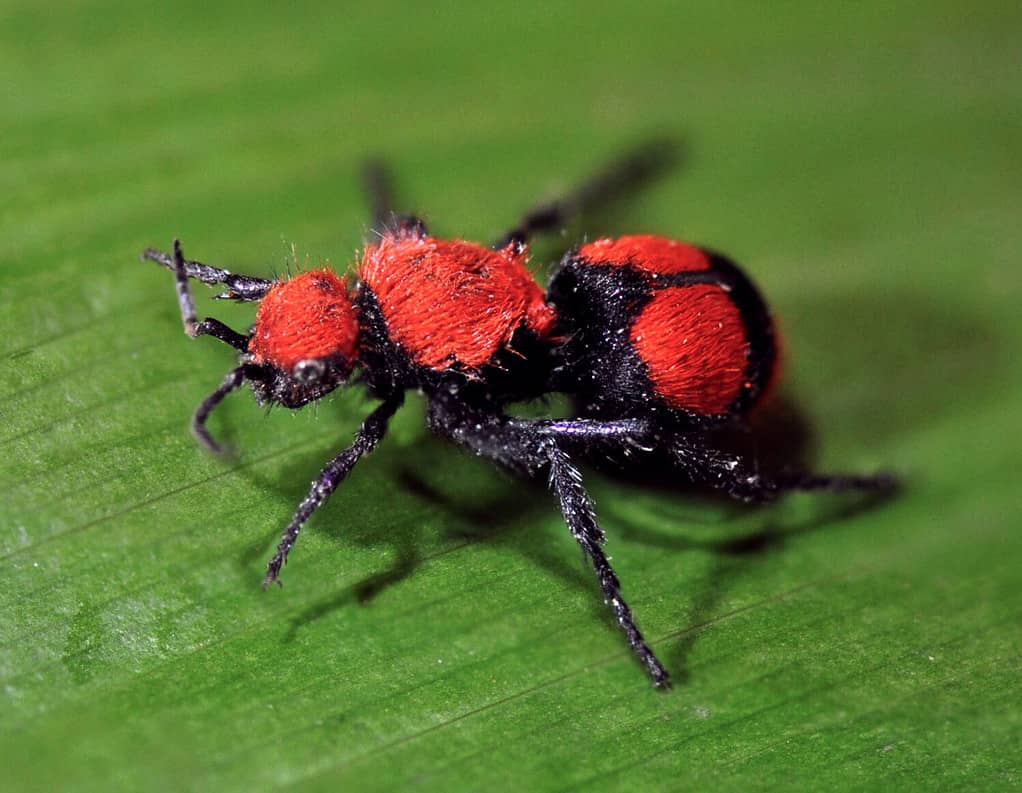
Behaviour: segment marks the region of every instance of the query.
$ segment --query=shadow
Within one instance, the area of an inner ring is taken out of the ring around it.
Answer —
[[[974,407],[976,403],[997,390],[1007,353],[1005,345],[980,315],[962,313],[961,304],[935,301],[925,293],[926,281],[921,279],[919,292],[879,291],[857,294],[806,296],[783,307],[782,327],[791,330],[787,355],[816,359],[827,357],[827,370],[814,373],[816,396],[827,395],[830,403],[822,403],[831,425],[852,428],[857,443],[867,446],[882,443]]]
[[[629,535],[639,541],[677,550],[705,550],[716,555],[708,577],[709,585],[701,589],[690,610],[690,624],[680,635],[669,652],[670,668],[677,684],[689,679],[689,656],[703,629],[719,616],[719,606],[726,595],[731,582],[748,569],[748,565],[758,559],[765,561],[770,556],[782,551],[785,544],[798,537],[825,529],[831,529],[843,522],[876,508],[897,497],[897,489],[885,492],[846,494],[834,497],[835,501],[807,519],[788,525],[775,521],[776,515],[769,507],[753,509],[766,511],[767,515],[762,527],[745,535],[720,540],[668,542],[659,534],[629,531]]]
[[[410,546],[400,545],[395,563],[388,569],[369,576],[361,581],[309,606],[290,619],[289,627],[283,640],[287,644],[295,640],[300,629],[331,614],[344,607],[356,604],[367,605],[385,589],[402,581],[414,572],[421,560],[416,550]]]

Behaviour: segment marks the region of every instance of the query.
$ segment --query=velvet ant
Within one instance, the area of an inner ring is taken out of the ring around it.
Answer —
[[[275,582],[303,526],[362,458],[380,442],[410,388],[425,395],[430,430],[520,475],[547,475],[567,525],[595,570],[603,596],[655,686],[668,686],[668,674],[642,636],[603,548],[605,540],[574,456],[620,453],[628,460],[652,453],[666,454],[689,480],[706,483],[740,500],[762,502],[792,490],[889,490],[892,477],[803,475],[772,478],[758,472],[755,462],[713,444],[714,429],[742,424],[768,391],[777,371],[778,343],[770,314],[758,290],[736,264],[717,252],[648,234],[593,240],[565,254],[545,294],[525,266],[530,237],[551,230],[656,175],[670,159],[668,147],[658,142],[631,152],[561,199],[537,207],[492,247],[431,236],[420,218],[393,214],[388,177],[380,164],[367,165],[364,175],[377,238],[366,245],[352,282],[324,267],[281,280],[246,276],[186,259],[176,239],[171,255],[149,248],[142,256],[173,271],[184,329],[190,337],[210,335],[238,350],[240,362],[194,412],[192,431],[210,452],[222,450],[205,427],[210,413],[229,394],[248,382],[258,402],[299,409],[347,382],[354,373],[380,403],[363,422],[352,444],[327,463],[296,511],[268,565],[263,586]],[[198,320],[188,280],[227,287],[217,298],[260,303],[253,328],[245,335],[212,318]],[[506,407],[554,392],[568,394],[577,409],[574,419],[534,419],[508,415]]]

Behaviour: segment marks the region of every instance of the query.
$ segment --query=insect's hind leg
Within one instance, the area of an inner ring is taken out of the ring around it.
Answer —
[[[887,473],[880,473],[872,475],[840,474],[811,474],[803,473],[775,476],[771,483],[774,493],[819,491],[840,492],[859,492],[886,495],[895,493],[902,484],[897,476]]]
[[[679,159],[680,145],[675,139],[652,139],[614,159],[591,177],[557,199],[537,205],[525,213],[517,225],[507,232],[493,246],[501,249],[510,244],[524,245],[535,233],[554,231],[586,213],[624,197],[649,183],[672,166]]]
[[[802,472],[786,473],[770,476],[759,472],[755,464],[744,457],[700,442],[681,432],[663,432],[650,420],[633,418],[607,421],[587,419],[541,420],[536,421],[512,419],[512,423],[529,424],[537,433],[558,439],[562,443],[589,451],[599,447],[649,451],[661,447],[667,451],[678,466],[694,481],[703,483],[726,493],[737,500],[758,503],[769,502],[788,492],[807,491],[860,492],[884,495],[896,491],[900,480],[892,474],[821,474]]]

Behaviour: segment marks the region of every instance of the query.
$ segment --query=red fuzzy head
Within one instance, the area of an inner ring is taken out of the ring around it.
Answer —
[[[749,346],[739,311],[726,292],[715,285],[693,285],[682,287],[673,287],[657,291],[635,320],[630,331],[632,343],[647,367],[651,381],[660,396],[673,408],[690,410],[705,415],[724,413],[739,394],[744,382]]]
[[[357,317],[345,283],[330,270],[325,268],[304,273],[274,285],[262,300],[257,314],[254,333],[249,343],[249,351],[256,363],[267,363],[290,373],[297,363],[304,360],[329,358],[344,363],[349,372],[356,356],[358,331]]]
[[[710,260],[706,253],[697,247],[678,241],[651,235],[631,235],[614,239],[602,238],[579,248],[578,255],[587,263],[630,267],[648,274],[664,275],[707,270],[710,266]]]
[[[455,366],[474,370],[491,361],[500,350],[508,347],[514,333],[521,328],[530,329],[543,339],[551,332],[555,319],[553,309],[545,302],[543,293],[524,265],[528,254],[522,248],[511,245],[498,251],[463,241],[406,235],[386,237],[365,249],[358,276],[374,293],[392,339],[403,348],[415,364],[440,371]]]

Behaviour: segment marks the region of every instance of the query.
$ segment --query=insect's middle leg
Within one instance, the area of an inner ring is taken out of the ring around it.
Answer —
[[[421,239],[428,235],[427,227],[421,218],[411,215],[397,214],[395,207],[395,200],[392,179],[390,173],[382,161],[374,159],[364,162],[361,169],[361,179],[364,193],[370,209],[372,229],[379,233],[392,229],[401,236],[407,236]]]
[[[457,404],[435,400],[430,404],[429,419],[431,429],[478,454],[520,473],[535,474],[546,468],[550,486],[557,498],[564,519],[571,533],[592,565],[605,600],[613,611],[617,624],[624,633],[632,650],[646,669],[655,687],[669,686],[669,676],[638,628],[631,610],[621,593],[621,585],[602,547],[606,536],[597,521],[592,501],[583,485],[581,472],[553,436],[537,431],[536,425],[544,425],[542,421],[531,422],[488,413],[471,411]]]

